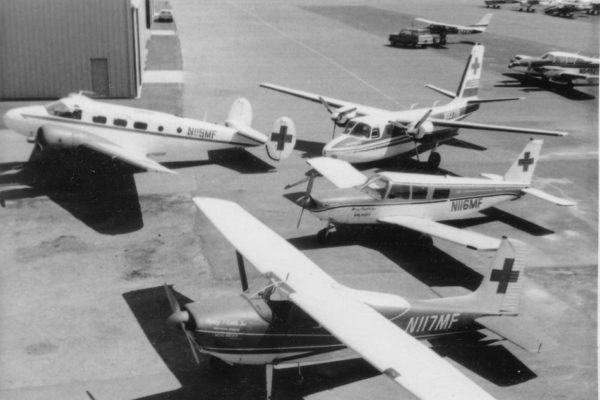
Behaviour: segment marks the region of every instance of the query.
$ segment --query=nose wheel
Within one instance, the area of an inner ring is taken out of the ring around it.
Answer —
[[[327,227],[321,230],[317,233],[317,241],[321,244],[327,244],[331,242],[333,231],[336,228],[331,224],[330,223]]]

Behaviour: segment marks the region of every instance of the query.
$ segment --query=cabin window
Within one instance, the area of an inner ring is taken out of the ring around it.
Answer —
[[[352,136],[362,138],[360,137],[368,138],[370,137],[371,129],[372,128],[368,125],[363,123],[357,123],[354,127],[350,133]]]
[[[397,126],[395,125],[389,125],[391,130],[391,135],[392,137],[396,137],[401,136],[406,134],[406,128]]]
[[[437,188],[435,189],[434,189],[432,198],[435,199],[445,199],[449,198],[450,193],[450,189],[446,188]]]
[[[371,135],[371,139],[375,139],[380,137],[380,133],[379,128],[373,128],[372,131]]]
[[[410,186],[406,185],[396,185],[398,186],[393,186],[391,190],[390,191],[388,198],[391,199],[409,199],[410,195]]]
[[[177,128],[177,133],[181,133],[182,132],[182,128],[180,127]]]
[[[424,199],[427,197],[428,188],[424,186],[413,186],[412,189],[412,198],[413,200]]]
[[[104,116],[93,116],[92,120],[94,123],[105,124],[107,122],[107,118]]]
[[[158,126],[158,131],[161,132],[162,132],[164,128],[162,127],[164,126]]]
[[[125,127],[127,126],[127,120],[118,118],[113,120],[113,124],[116,126],[120,126]]]
[[[146,130],[147,128],[147,123],[143,122],[134,122],[133,128],[134,127],[135,129]]]

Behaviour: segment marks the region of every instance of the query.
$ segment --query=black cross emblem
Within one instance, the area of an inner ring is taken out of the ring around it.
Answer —
[[[476,75],[477,71],[481,65],[478,60],[478,58],[475,58],[474,62],[473,62],[471,67],[473,71],[474,75],[475,73]]]
[[[528,171],[529,165],[533,164],[535,159],[534,158],[530,158],[530,152],[525,152],[524,157],[524,158],[518,160],[518,165],[523,166],[523,171],[526,172]]]
[[[287,128],[289,128],[285,125],[281,125],[278,133],[276,132],[271,133],[271,139],[269,139],[273,142],[277,142],[277,150],[280,151],[284,150],[285,144],[286,143],[291,143],[292,141],[292,135],[287,135]]]
[[[490,281],[495,282],[499,282],[497,293],[505,294],[507,290],[508,283],[512,283],[517,282],[520,272],[521,271],[511,271],[514,263],[514,259],[510,258],[506,258],[504,262],[503,270],[498,270],[494,269],[491,274]]]

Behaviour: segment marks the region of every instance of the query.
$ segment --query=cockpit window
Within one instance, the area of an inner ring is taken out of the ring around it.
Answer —
[[[66,105],[61,101],[57,101],[47,105],[46,108],[49,115],[51,115],[65,118],[78,119],[80,120],[82,115],[81,109],[75,109],[71,108]]]
[[[364,138],[369,138],[370,136],[371,131],[371,127],[368,125],[364,123],[357,123],[351,131],[350,134],[351,135],[355,137]]]
[[[346,125],[345,130],[344,128],[344,133],[349,133],[356,124],[356,122],[354,121],[349,121]]]
[[[372,197],[378,200],[382,200],[386,195],[388,190],[389,182],[388,180],[381,176],[376,175],[370,178],[361,188],[364,192],[368,194]]]

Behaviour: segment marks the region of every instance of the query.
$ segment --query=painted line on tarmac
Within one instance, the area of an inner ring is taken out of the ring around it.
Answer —
[[[342,65],[326,55],[316,50],[276,27],[256,14],[229,0],[228,3],[254,18],[281,35],[286,38],[309,51],[321,57],[367,86],[402,108],[405,108],[393,98],[385,93]]]
[[[150,31],[152,36],[174,36],[176,35],[176,31],[174,30],[152,30]]]

